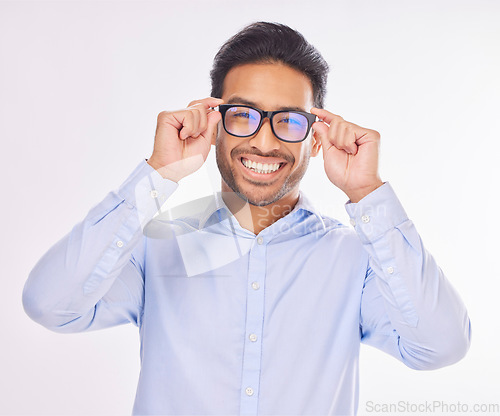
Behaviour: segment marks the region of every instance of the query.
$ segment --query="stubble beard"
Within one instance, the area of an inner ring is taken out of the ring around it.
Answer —
[[[263,191],[260,193],[253,191],[245,191],[237,184],[233,170],[225,157],[225,147],[223,138],[218,136],[216,146],[216,162],[223,180],[231,190],[243,200],[254,206],[266,206],[278,201],[298,186],[306,171],[309,163],[310,155],[310,150],[305,156],[303,163],[287,177],[281,187],[275,191],[270,193],[265,191],[274,185],[246,179],[241,179],[250,186],[257,187]],[[230,160],[238,160],[234,157],[239,153],[236,147],[231,151]],[[292,156],[283,157],[293,166],[294,160]],[[255,152],[255,154],[264,155]],[[239,161],[234,163],[240,163]]]

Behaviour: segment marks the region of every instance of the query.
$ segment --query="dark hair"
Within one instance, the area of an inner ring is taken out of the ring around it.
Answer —
[[[235,66],[251,63],[282,63],[305,74],[310,79],[313,89],[314,103],[316,107],[323,108],[326,91],[327,76],[329,68],[327,63],[316,48],[305,40],[303,35],[291,28],[283,24],[264,22],[256,22],[247,26],[224,43],[214,58],[213,66],[210,74],[212,85],[211,96],[218,98],[222,96],[223,82],[228,72]]]

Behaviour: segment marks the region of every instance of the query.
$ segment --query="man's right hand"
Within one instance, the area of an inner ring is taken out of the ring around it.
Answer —
[[[217,125],[221,118],[221,113],[210,108],[223,103],[222,99],[210,97],[204,99],[191,102],[186,109],[175,111],[162,111],[158,116],[153,153],[147,162],[165,178],[172,180],[176,182],[199,169],[205,161],[211,148],[211,144],[215,142],[215,138],[217,131]]]

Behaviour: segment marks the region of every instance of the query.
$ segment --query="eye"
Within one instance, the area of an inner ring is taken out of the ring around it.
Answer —
[[[298,126],[302,125],[302,123],[298,120],[295,118],[287,116],[283,116],[283,117],[279,119],[278,123],[283,123]]]
[[[234,108],[230,109],[229,114],[232,119],[246,120],[250,120],[253,121],[258,120],[259,114],[252,110],[251,109],[234,107]]]
[[[251,117],[250,113],[248,112],[240,112],[236,113],[233,113],[233,117],[245,118],[250,119]]]

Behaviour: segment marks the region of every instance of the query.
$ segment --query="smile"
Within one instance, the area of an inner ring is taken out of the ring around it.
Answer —
[[[241,159],[242,164],[248,169],[260,174],[270,174],[275,172],[285,163],[275,163],[271,164],[263,163],[252,161],[243,157]]]

